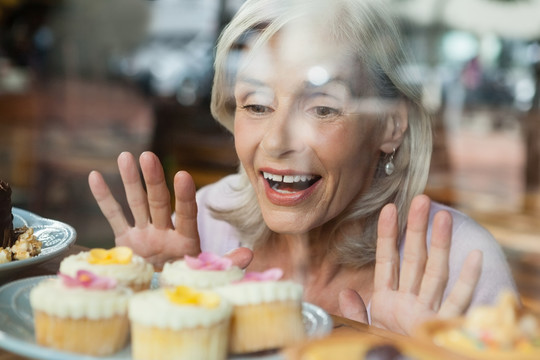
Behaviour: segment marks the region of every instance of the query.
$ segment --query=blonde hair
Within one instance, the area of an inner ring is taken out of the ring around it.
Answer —
[[[409,64],[396,26],[389,11],[382,4],[383,0],[339,0],[325,1],[303,0],[247,0],[222,33],[218,42],[215,63],[215,72],[211,106],[212,114],[224,127],[233,132],[235,110],[234,87],[236,73],[234,63],[251,35],[257,35],[257,43],[266,41],[288,24],[304,16],[325,29],[336,42],[347,44],[359,61],[368,71],[376,94],[384,99],[400,99],[406,102],[408,109],[408,126],[402,143],[394,157],[395,172],[389,177],[384,172],[384,166],[389,156],[381,152],[377,170],[370,188],[329,224],[333,233],[337,235],[344,224],[357,224],[358,233],[341,234],[345,239],[337,243],[335,249],[340,262],[349,266],[360,267],[372,262],[375,257],[377,224],[378,215],[382,207],[389,202],[395,203],[398,209],[400,233],[404,231],[408,210],[413,197],[424,191],[430,164],[432,143],[431,123],[421,103],[419,82],[409,78],[410,74],[404,67]],[[240,168],[241,183],[234,189],[238,194],[238,203],[230,209],[213,209],[214,217],[227,221],[237,228],[244,244],[254,246],[259,242],[268,240],[271,232],[264,223],[254,191],[242,168]]]

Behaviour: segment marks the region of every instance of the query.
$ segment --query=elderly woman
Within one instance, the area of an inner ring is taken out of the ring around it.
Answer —
[[[236,150],[241,164],[239,172],[196,192],[191,176],[181,171],[174,176],[175,216],[171,219],[169,194],[158,159],[152,153],[143,153],[139,160],[146,187],[144,191],[134,156],[125,152],[118,157],[119,168],[135,223],[129,224],[99,173],[93,171],[88,179],[94,196],[113,229],[117,244],[126,245],[159,267],[167,262],[203,251],[229,255],[239,265],[255,272],[279,266],[287,276],[305,284],[305,299],[333,313],[403,333],[410,333],[417,324],[433,316],[457,316],[476,304],[491,302],[501,289],[516,289],[500,248],[489,233],[464,214],[431,201],[422,194],[428,174],[431,150],[431,123],[421,104],[418,83],[408,77],[406,58],[394,23],[379,1],[353,0],[247,0],[221,35],[217,47],[211,109],[216,119],[234,135]]]

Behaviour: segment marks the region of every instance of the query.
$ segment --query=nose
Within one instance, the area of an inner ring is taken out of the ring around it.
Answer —
[[[306,137],[309,133],[306,124],[301,115],[298,111],[282,109],[284,110],[276,110],[273,117],[267,124],[263,138],[261,142],[261,146],[265,153],[271,157],[276,158],[281,158],[289,156],[292,154],[300,152],[304,149],[306,141]]]

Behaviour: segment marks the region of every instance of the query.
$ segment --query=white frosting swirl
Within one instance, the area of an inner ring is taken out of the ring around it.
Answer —
[[[303,294],[303,288],[300,284],[290,281],[250,281],[248,282],[242,282],[216,288],[215,291],[222,295],[228,300],[235,305],[249,305],[279,301],[296,300],[301,301]]]
[[[67,275],[74,277],[79,270],[87,270],[99,276],[114,278],[121,284],[127,286],[133,284],[144,284],[151,281],[154,271],[153,266],[138,255],[133,254],[132,261],[128,264],[109,264],[105,265],[99,264],[91,264],[87,262],[90,252],[82,252],[67,257],[60,263],[60,272]]]
[[[232,305],[226,300],[221,298],[216,308],[210,308],[193,305],[176,304],[170,301],[167,296],[164,289],[157,289],[155,290],[148,290],[137,293],[130,299],[128,314],[130,321],[147,326],[153,326],[175,330],[187,328],[192,328],[200,326],[210,326],[230,318],[232,311]]]
[[[214,287],[228,284],[234,281],[240,280],[243,276],[243,271],[235,265],[226,270],[209,270],[191,269],[184,260],[179,260],[174,262],[165,264],[160,276],[160,286],[176,286],[183,285],[191,287],[195,287],[201,289],[209,289]]]
[[[77,319],[86,318],[94,320],[112,317],[118,315],[126,315],[128,302],[133,292],[129,288],[119,287],[113,289],[103,290],[97,290],[79,287],[68,287],[63,284],[62,280],[55,278],[40,281],[30,292],[30,303],[33,310],[38,310],[55,317]]]

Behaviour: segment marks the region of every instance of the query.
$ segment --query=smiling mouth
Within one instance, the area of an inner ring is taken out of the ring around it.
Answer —
[[[281,175],[273,174],[266,172],[262,172],[264,179],[268,182],[271,189],[278,192],[283,194],[299,192],[307,189],[321,179],[321,176],[315,175]]]

